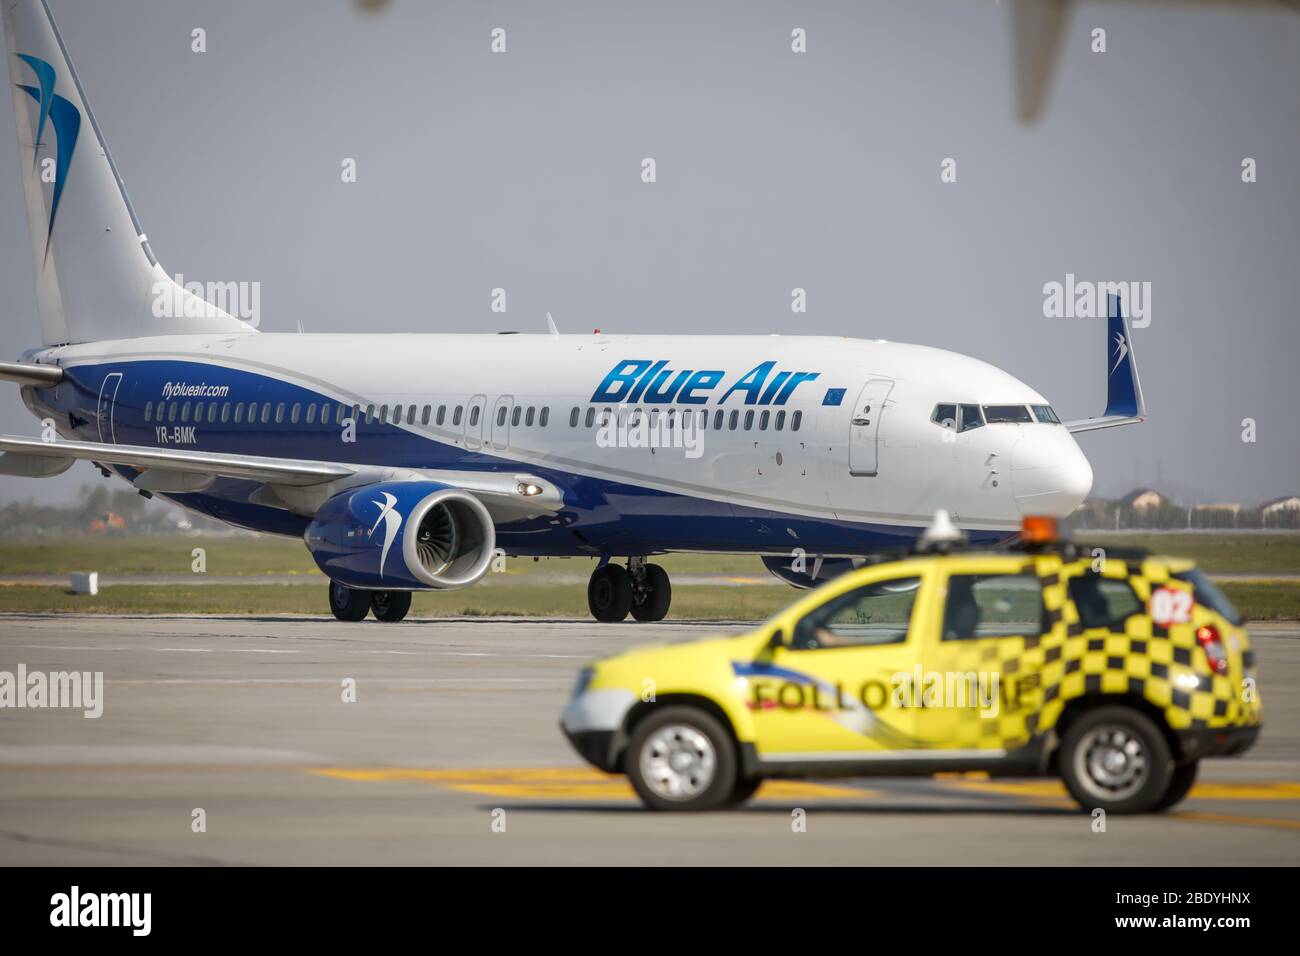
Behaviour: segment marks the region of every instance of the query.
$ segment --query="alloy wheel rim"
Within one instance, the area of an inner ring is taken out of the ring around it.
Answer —
[[[1109,800],[1123,800],[1138,792],[1145,783],[1150,772],[1149,759],[1144,742],[1129,728],[1117,725],[1101,725],[1089,731],[1081,741],[1075,753],[1075,773],[1093,795]]]
[[[717,753],[710,739],[696,728],[685,724],[669,724],[654,731],[646,740],[641,750],[640,767],[643,779],[655,794],[667,800],[684,801],[696,797],[708,789],[715,777],[717,770]]]

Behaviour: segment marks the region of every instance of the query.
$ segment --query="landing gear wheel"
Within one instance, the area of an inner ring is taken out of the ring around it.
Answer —
[[[671,601],[671,586],[668,574],[660,565],[648,564],[644,568],[644,585],[638,604],[635,593],[630,613],[636,620],[646,622],[660,621],[667,615]]]
[[[1102,809],[1108,813],[1125,814],[1145,813],[1159,809],[1160,802],[1169,790],[1175,770],[1169,747],[1162,734],[1152,721],[1140,712],[1124,706],[1105,706],[1086,712],[1069,727],[1062,742],[1059,760],[1061,775],[1070,793],[1084,810]]]
[[[341,621],[355,622],[363,620],[369,611],[371,604],[368,592],[348,587],[338,582],[331,581],[329,585],[329,598],[330,608],[334,616]]]
[[[713,716],[693,706],[668,706],[644,719],[635,729],[624,758],[624,769],[632,785],[647,807],[654,810],[693,811],[713,810],[725,806],[737,789],[737,757],[731,736]]]
[[[412,592],[402,591],[372,591],[370,598],[370,605],[376,619],[383,622],[397,622],[403,620],[410,608],[412,600]]]
[[[1171,778],[1168,788],[1156,805],[1155,809],[1159,811],[1168,810],[1183,799],[1194,785],[1199,767],[1199,761],[1193,761],[1176,767]]]
[[[618,622],[625,619],[632,607],[633,593],[631,577],[624,567],[612,564],[606,564],[593,572],[588,585],[588,599],[590,611],[595,619],[601,622]]]

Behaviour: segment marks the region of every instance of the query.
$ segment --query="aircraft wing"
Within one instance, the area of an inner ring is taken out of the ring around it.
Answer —
[[[1095,418],[1065,422],[1066,427],[1073,433],[1090,431],[1144,422],[1146,416],[1145,403],[1133,351],[1131,330],[1118,296],[1110,294],[1108,302],[1107,345],[1107,405],[1103,415]]]
[[[34,477],[56,475],[78,460],[129,467],[140,472],[133,483],[144,491],[169,493],[201,492],[218,477],[246,479],[265,484],[254,500],[303,514],[312,514],[328,498],[340,491],[373,482],[422,478],[460,488],[479,498],[496,521],[512,520],[557,511],[564,503],[560,490],[547,481],[526,473],[420,469],[268,457],[80,441],[47,441],[0,434],[0,473]]]

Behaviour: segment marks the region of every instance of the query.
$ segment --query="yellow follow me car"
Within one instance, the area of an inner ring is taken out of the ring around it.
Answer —
[[[1132,813],[1166,810],[1190,791],[1200,758],[1242,753],[1255,742],[1261,723],[1254,657],[1241,618],[1222,592],[1189,561],[1059,542],[1049,519],[1027,519],[1017,546],[996,550],[967,550],[942,514],[916,550],[870,563],[826,583],[752,632],[739,636],[633,649],[584,668],[562,721],[563,731],[585,760],[605,771],[625,773],[647,807],[664,810],[706,810],[743,803],[766,778],[924,774],[976,770],[1002,776],[1060,775],[1082,809]]]

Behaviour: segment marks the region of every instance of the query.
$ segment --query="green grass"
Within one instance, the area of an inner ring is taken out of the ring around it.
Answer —
[[[1119,547],[1143,548],[1162,555],[1190,558],[1208,572],[1300,572],[1300,533],[1281,532],[1256,534],[1212,533],[1171,533],[1159,534],[1137,533],[1120,534],[1083,531],[1074,536],[1082,542]]]
[[[200,546],[206,550],[207,573],[214,575],[260,575],[314,573],[315,565],[301,540],[269,536],[240,535],[236,536],[150,536],[114,538],[89,536],[48,539],[0,541],[0,575],[32,573],[58,574],[94,570],[104,575],[155,574],[166,575],[189,574],[193,549]],[[1256,534],[1122,534],[1083,531],[1079,540],[1118,547],[1143,547],[1162,554],[1191,558],[1208,572],[1300,572],[1300,533]],[[756,556],[739,555],[672,554],[654,558],[672,574],[711,573],[763,578],[767,573]],[[567,572],[585,576],[594,565],[594,559],[585,558],[532,560],[521,558],[508,561],[507,576]]]
[[[97,596],[73,595],[63,587],[18,585],[0,587],[0,612],[49,613],[233,614],[237,615],[290,614],[327,615],[325,585],[275,584],[271,585],[120,585],[103,588]],[[491,616],[588,618],[585,590],[581,585],[550,585],[502,582],[455,591],[415,594],[411,614],[423,617],[456,616]],[[693,585],[674,588],[671,618],[694,620],[763,620],[799,598],[800,593],[782,585],[729,586]],[[1224,589],[1236,606],[1251,620],[1300,620],[1300,581],[1265,583],[1225,583]]]
[[[94,570],[104,575],[189,575],[195,547],[205,550],[208,575],[250,576],[250,585],[121,585],[104,588],[97,597],[73,596],[62,587],[0,586],[0,611],[117,613],[324,614],[324,581],[303,544],[295,539],[243,535],[226,537],[72,537],[50,540],[0,541],[0,575],[40,573],[55,574]],[[591,558],[533,560],[522,558],[509,561],[506,574],[491,574],[478,586],[458,591],[416,594],[413,615],[588,617],[583,584],[545,582],[533,575],[567,573],[581,582],[595,564]],[[1146,547],[1158,552],[1189,557],[1211,572],[1300,572],[1300,534],[1094,534],[1084,539],[1102,545]],[[798,598],[799,592],[774,582],[745,586],[675,585],[672,617],[688,619],[763,619]],[[1223,582],[1224,589],[1248,618],[1259,620],[1300,619],[1300,582]],[[655,558],[674,575],[708,573],[768,579],[760,560],[753,556],[677,554]],[[303,584],[251,584],[258,575],[305,575]]]
[[[1246,583],[1223,582],[1220,586],[1234,604],[1250,621],[1282,620],[1300,620],[1300,583],[1290,582]]]
[[[307,614],[328,617],[325,585],[274,584],[253,586],[231,585],[171,586],[122,585],[102,588],[97,596],[75,595],[62,587],[18,585],[0,587],[0,612],[116,614]],[[415,593],[411,612],[412,616],[493,616],[589,618],[585,587],[514,584],[508,587],[484,586],[439,593]],[[797,598],[798,593],[783,585],[739,587],[706,586],[675,587],[671,618],[699,620],[762,620]]]

